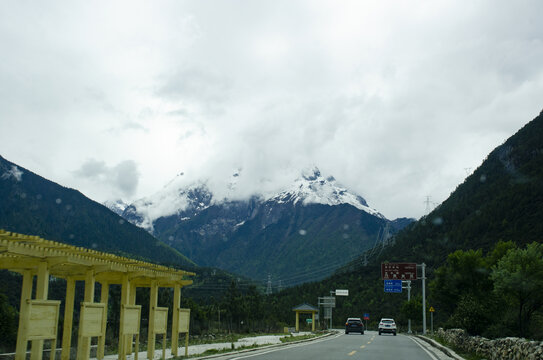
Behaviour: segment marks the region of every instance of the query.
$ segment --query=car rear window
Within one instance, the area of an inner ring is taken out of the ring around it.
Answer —
[[[392,320],[384,320],[381,322],[386,323],[394,323],[394,321]]]
[[[361,320],[348,320],[348,323],[361,323]]]

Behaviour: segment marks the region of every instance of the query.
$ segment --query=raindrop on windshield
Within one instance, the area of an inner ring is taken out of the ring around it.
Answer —
[[[300,235],[305,236],[307,233],[307,231],[303,229],[300,229],[299,232]]]

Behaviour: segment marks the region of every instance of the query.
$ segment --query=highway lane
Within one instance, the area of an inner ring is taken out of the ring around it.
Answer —
[[[326,359],[335,359],[356,360],[360,359],[383,360],[436,360],[440,358],[417,343],[410,337],[399,334],[398,336],[388,335],[379,336],[377,332],[366,330],[365,335],[355,334],[340,334],[309,342],[289,345],[252,352],[237,354],[216,358],[222,360],[239,360],[243,359],[258,360],[303,360]]]

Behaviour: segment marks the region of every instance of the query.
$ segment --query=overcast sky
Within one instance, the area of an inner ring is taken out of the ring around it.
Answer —
[[[77,189],[96,201],[118,198],[130,201],[155,193],[182,171],[189,180],[199,178],[225,182],[236,169],[242,169],[247,192],[284,186],[304,167],[315,165],[349,189],[363,196],[369,204],[389,218],[423,216],[427,194],[435,204],[442,202],[491,151],[542,111],[543,103],[543,1],[337,1],[225,1],[0,1],[0,155],[59,184]]]

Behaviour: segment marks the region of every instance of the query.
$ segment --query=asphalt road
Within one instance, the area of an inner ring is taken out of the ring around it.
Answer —
[[[383,360],[434,360],[441,359],[425,349],[410,337],[402,335],[395,336],[386,334],[380,336],[374,331],[366,331],[364,335],[357,333],[347,335],[343,333],[314,341],[290,345],[221,357],[215,358],[222,360],[228,359],[233,360],[249,359],[254,360],[291,360],[338,359],[353,360],[360,359]]]

